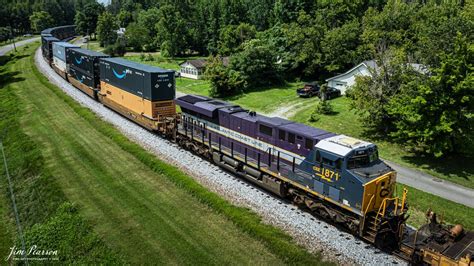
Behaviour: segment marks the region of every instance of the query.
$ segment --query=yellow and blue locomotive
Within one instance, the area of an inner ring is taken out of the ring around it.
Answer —
[[[182,111],[181,123],[178,129],[184,143],[197,151],[207,151],[217,164],[283,197],[292,197],[295,202],[303,205],[324,217],[342,224],[365,239],[382,247],[389,246],[398,242],[405,219],[405,197],[399,198],[394,196],[396,180],[396,173],[387,165],[379,159],[376,145],[343,135],[339,135],[283,119],[263,116],[229,103],[201,96],[187,95],[176,100]]]

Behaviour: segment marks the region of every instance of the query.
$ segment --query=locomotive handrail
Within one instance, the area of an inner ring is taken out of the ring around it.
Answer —
[[[370,199],[368,204],[364,212],[364,214],[366,214],[375,196],[376,195],[372,195],[371,199]]]

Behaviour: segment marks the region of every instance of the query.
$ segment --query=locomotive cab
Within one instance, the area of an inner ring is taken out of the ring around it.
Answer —
[[[346,209],[350,209],[360,217],[359,234],[372,242],[376,242],[379,232],[383,231],[385,226],[397,229],[395,234],[390,236],[392,243],[397,241],[399,228],[404,221],[405,207],[405,196],[401,199],[395,196],[396,172],[379,158],[376,144],[363,141],[342,135],[338,135],[318,142],[315,147],[314,173],[315,179],[315,191],[327,195],[329,199],[335,201]],[[382,241],[388,242],[384,237]]]

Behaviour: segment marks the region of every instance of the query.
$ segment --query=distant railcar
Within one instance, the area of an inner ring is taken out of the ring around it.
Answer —
[[[54,42],[58,42],[61,41],[57,38],[51,36],[47,36],[45,37],[41,37],[42,41],[42,53],[43,57],[47,60],[49,64],[51,64],[53,59],[53,54],[52,45]]]

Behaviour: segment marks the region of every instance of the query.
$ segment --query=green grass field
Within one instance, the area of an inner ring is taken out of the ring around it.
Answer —
[[[105,245],[129,263],[210,264],[286,264],[317,264],[321,262],[317,255],[312,255],[294,244],[290,237],[274,227],[263,224],[256,215],[245,209],[233,206],[215,194],[208,191],[182,172],[160,161],[137,145],[129,141],[115,129],[75,102],[47,81],[35,68],[32,54],[37,45],[32,45],[22,53],[31,56],[21,57],[5,69],[9,77],[2,89],[9,95],[8,103],[16,102],[19,111],[7,114],[17,116],[23,133],[30,138],[40,155],[43,165],[67,200],[76,205],[80,213]],[[0,219],[7,206],[1,204]],[[8,234],[0,243],[7,243]],[[51,226],[50,222],[45,227]]]

